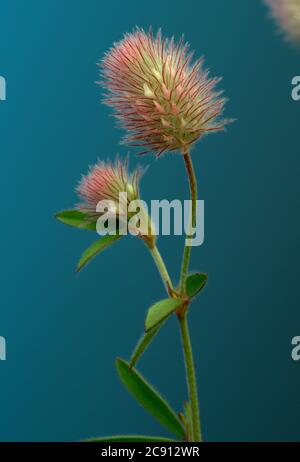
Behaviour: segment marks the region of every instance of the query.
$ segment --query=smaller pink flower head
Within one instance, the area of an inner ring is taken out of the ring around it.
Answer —
[[[115,210],[118,215],[122,215],[124,212],[121,208],[128,206],[120,201],[119,193],[127,193],[127,203],[139,197],[139,181],[141,173],[139,169],[130,174],[128,171],[128,164],[127,160],[123,164],[118,158],[114,165],[110,162],[106,163],[101,161],[91,168],[86,176],[83,176],[79,184],[76,189],[77,193],[82,200],[78,207],[82,211],[87,212],[93,219],[97,214],[96,210],[97,204],[101,201],[112,201],[116,208]]]
[[[215,87],[220,80],[216,78],[209,78],[208,71],[203,69],[203,61],[199,60],[191,65],[192,53],[188,53],[188,45],[183,43],[183,37],[176,45],[173,39],[163,39],[160,30],[155,37],[151,32],[147,33],[140,29],[133,32],[125,35],[123,40],[115,44],[105,56],[101,64],[102,70],[103,83],[108,92],[103,102],[113,108],[122,128],[126,129],[128,134],[123,141],[134,146],[141,146],[145,148],[145,152],[155,152],[158,156],[163,152],[186,149],[205,134],[215,131],[222,130],[228,121],[220,119],[226,99],[220,97],[221,92],[215,92]]]
[[[272,15],[278,23],[281,29],[284,33],[289,41],[300,42],[300,0],[265,0],[268,5],[271,9]]]

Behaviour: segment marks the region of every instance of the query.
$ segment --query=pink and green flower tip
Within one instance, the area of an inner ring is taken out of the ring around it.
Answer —
[[[216,88],[220,78],[211,78],[208,71],[203,68],[203,59],[192,62],[193,52],[189,52],[189,45],[185,43],[183,37],[176,43],[173,38],[163,38],[160,29],[155,36],[150,29],[148,33],[138,28],[132,33],[126,34],[122,40],[114,45],[106,54],[100,65],[102,79],[101,83],[106,89],[104,102],[113,108],[115,116],[119,122],[119,126],[127,130],[127,134],[123,140],[124,143],[143,148],[141,153],[155,152],[158,156],[163,153],[179,150],[183,152],[190,148],[194,143],[206,134],[223,130],[230,120],[221,118],[226,100]]]

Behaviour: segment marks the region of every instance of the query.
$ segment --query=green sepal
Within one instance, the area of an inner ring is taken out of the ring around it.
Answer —
[[[144,333],[140,340],[138,342],[133,352],[130,360],[129,367],[131,368],[135,366],[142,355],[148,347],[161,328],[163,323],[149,330],[148,332]]]
[[[121,381],[126,388],[143,408],[147,411],[164,426],[181,440],[183,440],[185,435],[183,427],[178,417],[169,405],[153,387],[153,386],[148,383],[141,374],[134,369],[130,369],[129,364],[125,361],[118,358],[116,361],[116,366],[119,377]]]
[[[207,283],[208,275],[204,273],[195,273],[190,275],[189,275],[186,280],[186,293],[189,299],[191,299],[197,295],[204,287]]]
[[[96,221],[91,221],[90,216],[89,218],[88,214],[76,209],[72,209],[74,210],[64,210],[59,212],[55,214],[55,218],[61,222],[70,226],[82,229],[84,229],[96,231]]]
[[[96,241],[85,250],[82,255],[78,263],[77,268],[77,272],[78,272],[84,267],[98,254],[111,245],[116,241],[122,237],[123,236],[117,235],[105,235],[100,239]]]
[[[88,439],[83,441],[84,442],[174,442],[177,440],[161,437],[150,436],[138,435],[119,435],[115,436],[102,437],[96,438],[98,437]]]
[[[169,298],[160,301],[156,303],[149,308],[145,322],[145,331],[147,332],[158,325],[168,317],[174,312],[182,305],[182,301],[179,299]]]

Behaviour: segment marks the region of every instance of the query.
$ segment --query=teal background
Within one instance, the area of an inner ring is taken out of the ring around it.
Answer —
[[[1,177],[1,291],[0,334],[7,339],[7,361],[0,362],[0,441],[71,441],[91,436],[122,433],[168,434],[135,403],[118,382],[114,366],[115,356],[128,358],[142,330],[146,310],[151,303],[164,296],[164,290],[146,249],[136,238],[125,239],[98,258],[79,277],[74,273],[78,257],[94,238],[90,233],[65,227],[53,219],[55,211],[72,206],[76,201],[74,188],[82,173],[99,158],[112,158],[117,153],[124,155],[130,150],[118,144],[123,133],[116,129],[109,109],[101,105],[96,63],[111,44],[136,25],[146,28],[162,26],[164,34],[178,36],[183,32],[198,56],[203,54],[213,75],[223,75],[222,87],[230,100],[225,115],[238,119],[225,133],[207,137],[194,148],[193,157],[199,177],[200,198],[205,200],[205,244],[193,251],[192,268],[209,272],[209,285],[191,309],[190,317],[197,369],[204,439],[208,441],[300,441],[300,398],[299,391],[300,364],[291,360],[291,338],[300,333],[299,290],[299,176],[300,162],[298,145],[300,104],[291,101],[291,78],[299,73],[299,50],[283,41],[262,2],[250,0],[191,0],[187,2],[156,0],[144,3],[137,0],[119,1],[0,0],[0,74],[7,79],[7,102],[0,102]],[[140,369],[178,409],[186,396],[181,351],[176,319],[172,319],[142,359]],[[144,199],[187,198],[188,189],[182,160],[179,155],[167,155],[158,161],[151,156],[139,159],[132,153],[131,166],[139,162],[150,167],[143,180],[142,189]],[[160,238],[159,245],[174,278],[178,278],[182,241],[179,237]]]

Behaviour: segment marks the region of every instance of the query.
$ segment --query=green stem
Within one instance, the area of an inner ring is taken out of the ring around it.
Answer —
[[[180,282],[180,292],[185,295],[185,284],[189,266],[191,251],[191,246],[187,242],[192,236],[192,228],[195,228],[196,224],[197,197],[197,182],[195,173],[190,155],[188,151],[184,149],[183,156],[189,180],[191,200],[192,201],[191,216],[189,230],[186,241],[184,249],[182,262]]]
[[[188,388],[188,392],[191,409],[191,421],[192,419],[191,439],[197,442],[201,441],[201,436],[198,399],[197,392],[197,385],[194,364],[192,349],[187,320],[187,315],[185,312],[183,316],[178,318],[179,320],[182,342],[186,372],[186,377]],[[173,285],[164,262],[156,245],[148,246],[148,247],[155,262],[160,275],[168,293],[172,297]]]
[[[182,314],[178,315],[180,327],[183,348],[189,399],[191,410],[191,425],[192,423],[191,439],[196,442],[202,441],[200,422],[198,398],[196,377],[191,343],[188,324],[186,307]],[[192,205],[190,226],[184,248],[181,272],[180,281],[180,292],[182,296],[186,296],[185,291],[186,278],[188,273],[191,251],[191,247],[188,243],[188,239],[192,237],[192,228],[195,228],[196,224],[197,190],[197,182],[191,158],[188,151],[184,149],[183,155],[189,180]],[[149,247],[149,248],[165,286],[168,293],[172,298],[174,289],[164,262],[155,244]]]
[[[179,318],[180,328],[183,348],[189,398],[191,409],[192,431],[192,438],[197,442],[202,441],[201,433],[197,385],[192,349],[187,318],[187,309]],[[186,295],[186,280],[189,268],[191,252],[191,247],[188,241],[192,236],[192,229],[196,227],[197,197],[197,181],[192,161],[189,153],[186,149],[182,151],[187,173],[189,178],[190,194],[192,203],[190,223],[190,227],[185,244],[183,255],[180,282],[180,292],[183,296]]]
[[[172,296],[173,286],[171,279],[168,273],[167,269],[159,251],[156,245],[152,246],[154,247],[149,247],[149,249],[154,260],[158,270],[166,289],[167,293],[171,296]]]
[[[192,441],[197,442],[201,442],[202,440],[200,422],[199,407],[197,389],[197,384],[193,356],[191,343],[187,319],[187,314],[185,313],[179,320],[182,341],[186,373],[188,390],[191,409],[192,431]]]

